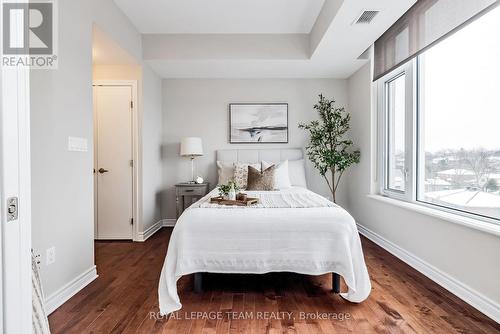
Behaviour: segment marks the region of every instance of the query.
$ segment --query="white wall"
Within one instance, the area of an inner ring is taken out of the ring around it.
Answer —
[[[92,69],[93,75],[93,80],[135,80],[139,82],[142,78],[142,69],[140,65],[93,65]]]
[[[32,246],[42,254],[41,275],[46,296],[50,297],[80,275],[92,269],[94,265],[93,226],[93,185],[92,166],[93,162],[92,139],[92,23],[96,23],[129,53],[139,60],[141,55],[141,38],[132,25],[111,0],[75,0],[71,1],[59,1],[59,68],[55,70],[32,70],[31,75],[31,131],[32,167]],[[88,138],[89,152],[68,152],[67,147],[68,136]],[[45,266],[45,250],[51,246],[56,246],[56,263]]]
[[[474,290],[487,299],[492,301],[498,312],[500,311],[500,267],[498,257],[500,253],[500,237],[460,225],[366,197],[371,193],[374,170],[376,134],[375,110],[371,109],[371,85],[370,66],[366,65],[348,79],[349,107],[352,114],[352,129],[351,136],[360,146],[362,154],[360,164],[352,169],[348,181],[348,209],[358,223],[436,268],[470,290]]]
[[[162,107],[162,80],[150,69],[148,65],[143,65],[142,72],[142,110],[142,124],[141,128],[142,148],[142,196],[143,200],[142,205],[142,231],[144,232],[155,223],[161,220],[161,197],[163,186],[163,164],[161,152],[163,136]]]
[[[174,183],[190,180],[190,160],[179,157],[179,144],[182,137],[189,136],[197,136],[203,138],[204,156],[196,159],[197,173],[210,182],[212,187],[216,185],[217,175],[215,164],[215,153],[217,149],[240,148],[249,149],[287,147],[292,148],[305,147],[308,137],[306,132],[297,128],[298,122],[307,122],[318,117],[313,109],[320,93],[328,97],[335,97],[339,105],[345,105],[347,101],[346,81],[330,79],[169,79],[163,81],[163,110],[164,146],[163,151],[164,175],[163,218],[175,218],[175,208]],[[287,102],[289,106],[289,143],[280,145],[272,144],[249,144],[237,145],[228,143],[229,120],[228,105],[232,102]],[[308,163],[307,168],[307,177],[310,188],[324,195],[328,195],[328,188],[318,172]],[[342,204],[342,189],[340,189],[340,201]]]
[[[142,36],[143,50],[143,56],[145,60],[156,60],[160,59],[181,60],[196,59],[200,60],[205,59],[238,59],[309,59],[309,40],[307,34],[145,34]]]

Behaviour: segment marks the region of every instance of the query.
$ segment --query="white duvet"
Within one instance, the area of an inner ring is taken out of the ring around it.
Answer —
[[[262,197],[261,202],[273,202],[270,207],[234,207],[208,205],[208,198],[217,194],[213,192],[186,210],[178,220],[171,236],[166,257],[159,282],[159,305],[161,314],[167,314],[181,309],[176,283],[181,276],[197,272],[230,273],[262,273],[283,271],[314,275],[319,275],[332,272],[340,274],[344,278],[349,290],[340,296],[352,302],[361,302],[368,297],[371,287],[358,233],[354,219],[342,208],[303,188],[292,188],[274,192],[247,192],[250,197]],[[290,197],[295,205],[278,204],[291,203]]]

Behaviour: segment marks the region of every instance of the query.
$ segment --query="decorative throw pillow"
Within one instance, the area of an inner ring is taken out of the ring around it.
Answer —
[[[228,182],[234,178],[234,162],[217,161],[218,179],[218,183],[219,185],[223,184],[227,184]]]
[[[247,190],[254,190],[269,191],[274,190],[274,183],[275,165],[273,165],[266,169],[267,170],[260,171],[251,166],[248,167],[248,181]]]
[[[256,169],[260,171],[261,167],[259,163],[255,164],[243,163],[237,162],[239,163],[234,163],[234,181],[239,188],[242,189],[246,189],[247,187],[248,171],[248,167],[251,166]]]
[[[277,164],[272,163],[264,161],[261,162],[261,170],[265,170],[274,164],[275,168],[274,179],[274,183],[275,189],[281,190],[282,189],[287,189],[292,187],[291,182],[289,176],[289,172],[288,159]]]

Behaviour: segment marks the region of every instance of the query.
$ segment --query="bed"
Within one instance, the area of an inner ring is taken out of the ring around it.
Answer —
[[[346,300],[358,303],[366,299],[370,292],[371,286],[355,221],[344,209],[302,186],[293,186],[287,190],[246,192],[251,197],[261,198],[259,205],[248,207],[223,206],[210,203],[209,198],[216,195],[216,189],[191,206],[179,217],[171,236],[159,284],[159,305],[161,314],[167,314],[181,309],[182,305],[177,292],[177,280],[184,275],[195,274],[195,287],[200,288],[200,273],[240,273],[257,274],[273,272],[293,272],[302,274],[319,275],[333,272],[333,288],[339,293],[338,276],[342,276],[349,289],[339,294]],[[302,149],[264,149],[262,150],[221,150],[217,152],[217,161],[231,161],[258,162],[263,160],[273,162],[302,159]]]

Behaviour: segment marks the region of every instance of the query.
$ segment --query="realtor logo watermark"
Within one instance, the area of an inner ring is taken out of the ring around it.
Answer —
[[[22,2],[15,2],[4,0],[2,3],[2,59],[1,63],[2,67],[27,67],[35,69],[56,69],[58,64],[57,49],[57,9],[55,0],[33,0]]]

